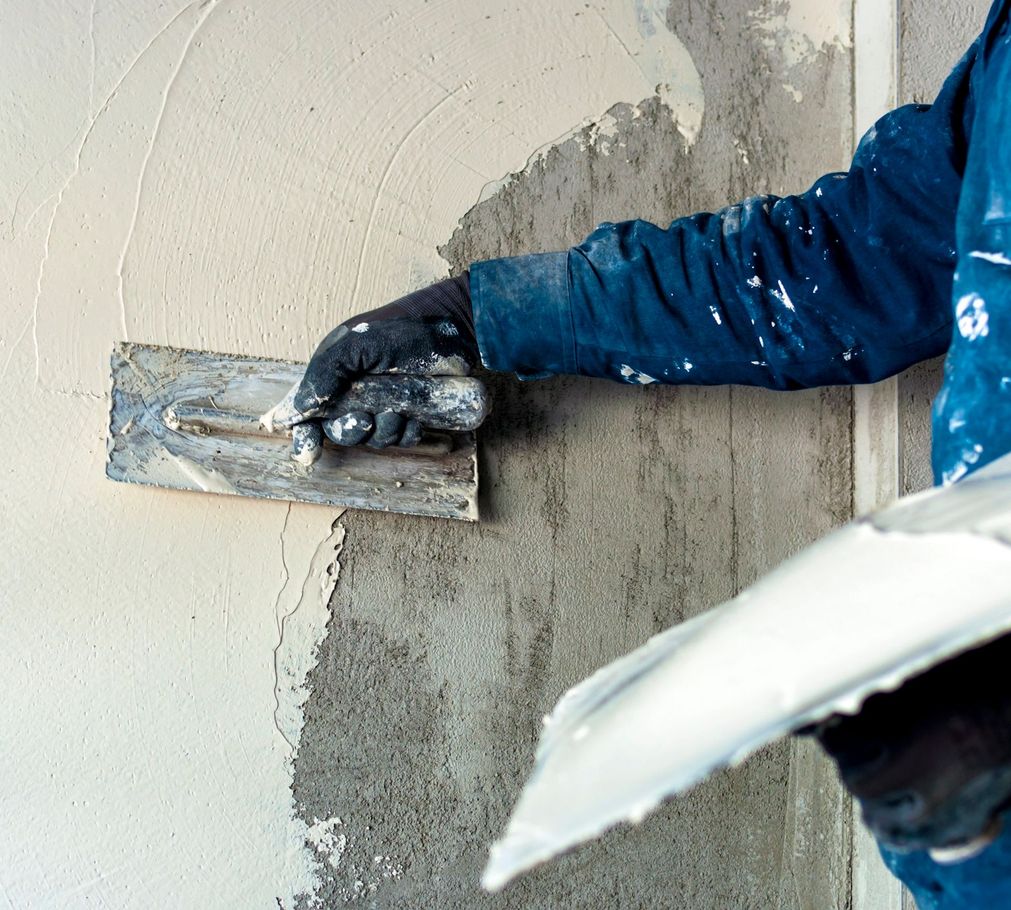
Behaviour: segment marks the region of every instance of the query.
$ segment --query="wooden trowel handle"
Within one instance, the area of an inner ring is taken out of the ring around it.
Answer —
[[[427,430],[465,432],[476,430],[483,422],[490,410],[490,399],[484,385],[479,380],[467,377],[369,376],[358,381],[319,418],[333,418],[357,411],[378,413],[389,410],[417,419]],[[241,412],[231,408],[220,408],[212,401],[191,401],[176,401],[163,410],[163,421],[170,429],[204,435],[213,435],[291,436],[291,431],[280,427],[268,429],[261,424],[260,415]]]

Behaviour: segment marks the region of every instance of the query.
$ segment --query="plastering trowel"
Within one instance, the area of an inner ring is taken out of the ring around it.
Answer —
[[[546,723],[534,767],[502,839],[493,846],[482,884],[494,891],[515,875],[622,822],[638,822],[665,799],[694,785],[714,770],[736,764],[761,747],[793,731],[838,714],[855,714],[870,694],[894,690],[912,676],[1011,630],[1011,456],[1007,456],[960,484],[912,497],[836,532],[794,558],[729,603],[658,636],[637,651],[608,666],[564,696]]]
[[[476,521],[478,480],[475,432],[491,408],[482,382],[470,377],[368,376],[355,383],[330,411],[334,417],[351,412],[392,410],[418,420],[430,433],[414,449],[324,446],[313,464],[302,464],[290,458],[291,432],[265,424],[261,417],[282,400],[302,375],[305,366],[290,362],[120,342],[111,357],[112,388],[106,475],[115,480],[164,487]]]

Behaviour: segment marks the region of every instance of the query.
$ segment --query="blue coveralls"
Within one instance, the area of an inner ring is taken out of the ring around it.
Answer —
[[[908,105],[884,117],[863,139],[848,173],[827,175],[802,196],[754,198],[716,214],[700,214],[676,221],[666,230],[642,221],[603,225],[570,251],[488,261],[471,266],[471,286],[480,348],[487,367],[532,378],[564,373],[607,377],[631,383],[742,384],[782,389],[874,382],[948,350],[945,381],[934,407],[933,464],[937,483],[955,482],[1011,449],[1011,0],[996,0],[982,35],[949,77],[933,106]],[[957,866],[939,867],[924,853],[900,854],[882,850],[889,867],[912,888],[921,910],[1011,909],[1011,816],[1002,838],[978,858]]]

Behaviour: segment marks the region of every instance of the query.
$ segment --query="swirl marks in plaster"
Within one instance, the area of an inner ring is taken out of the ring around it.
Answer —
[[[614,129],[612,107],[660,97],[688,144],[702,125],[702,82],[686,48],[667,26],[668,4],[659,0],[498,4],[449,0],[435,8],[418,0],[335,6],[304,0],[289,9],[198,6],[184,35],[174,33],[173,50],[153,46],[95,122],[55,212],[35,323],[42,380],[51,387],[102,392],[101,366],[90,353],[123,336],[211,349],[303,357],[334,321],[446,274],[448,265],[436,252],[492,179],[522,169],[535,149],[546,149],[592,124],[605,133]],[[75,297],[86,302],[67,319],[61,307]],[[87,269],[63,267],[87,256]],[[82,224],[89,224],[86,242],[78,250]]]
[[[613,104],[661,97],[687,142],[702,123],[701,83],[687,52],[665,25],[666,5],[617,1],[500,4],[449,0],[435,8],[418,0],[339,5],[303,0],[282,8],[193,1],[152,26],[156,10],[139,8],[137,22],[119,23],[100,6],[79,49],[87,96],[78,107],[64,99],[58,117],[75,123],[63,170],[45,168],[19,204],[49,219],[36,253],[19,262],[35,292],[20,339],[34,336],[38,389],[13,369],[15,399],[37,397],[54,433],[105,389],[106,352],[123,335],[221,350],[302,357],[335,320],[446,272],[437,251],[492,176],[521,168],[531,152],[592,123],[606,132]],[[278,880],[295,887],[306,880],[305,834],[290,812],[284,760],[299,743],[305,675],[326,622],[326,598],[334,585],[339,533],[298,509],[281,527],[282,512],[239,502],[196,507],[174,497],[108,490],[95,466],[74,458],[65,471],[68,508],[40,510],[107,531],[87,551],[16,594],[52,602],[86,576],[95,582],[76,610],[101,616],[94,653],[114,657],[116,676],[134,697],[122,710],[96,698],[73,715],[83,729],[104,725],[109,766],[138,785],[130,792],[142,810],[125,818],[114,805],[78,817],[44,847],[50,856],[67,856],[85,842],[95,868],[112,869],[138,843],[156,843],[151,831],[198,831],[156,859],[167,875],[186,868],[194,887],[211,875],[238,895],[262,894]],[[238,817],[253,819],[266,835],[254,846],[239,826],[229,827],[245,848],[241,869],[214,855],[205,830]],[[140,22],[152,37],[128,53],[120,34]],[[62,786],[78,786],[78,766],[66,761],[56,769]],[[96,570],[122,559],[138,568],[126,578]],[[19,513],[34,514],[42,498],[20,490]],[[170,562],[199,567],[165,583]],[[56,410],[53,391],[74,396]],[[159,805],[156,823],[145,817],[150,803]],[[32,527],[24,540],[44,538]]]

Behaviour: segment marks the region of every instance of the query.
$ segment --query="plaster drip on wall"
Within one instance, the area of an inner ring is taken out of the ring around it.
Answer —
[[[340,569],[339,557],[343,547],[345,529],[340,523],[340,515],[333,522],[330,533],[315,550],[299,586],[297,600],[287,609],[284,602],[291,599],[292,578],[287,559],[285,539],[293,506],[289,504],[279,536],[283,581],[274,601],[273,609],[277,624],[278,640],[273,652],[274,697],[273,723],[278,733],[288,746],[290,758],[294,759],[304,721],[303,707],[307,698],[306,679],[316,660],[317,647],[325,634],[327,622],[330,616],[329,601],[337,583]]]

